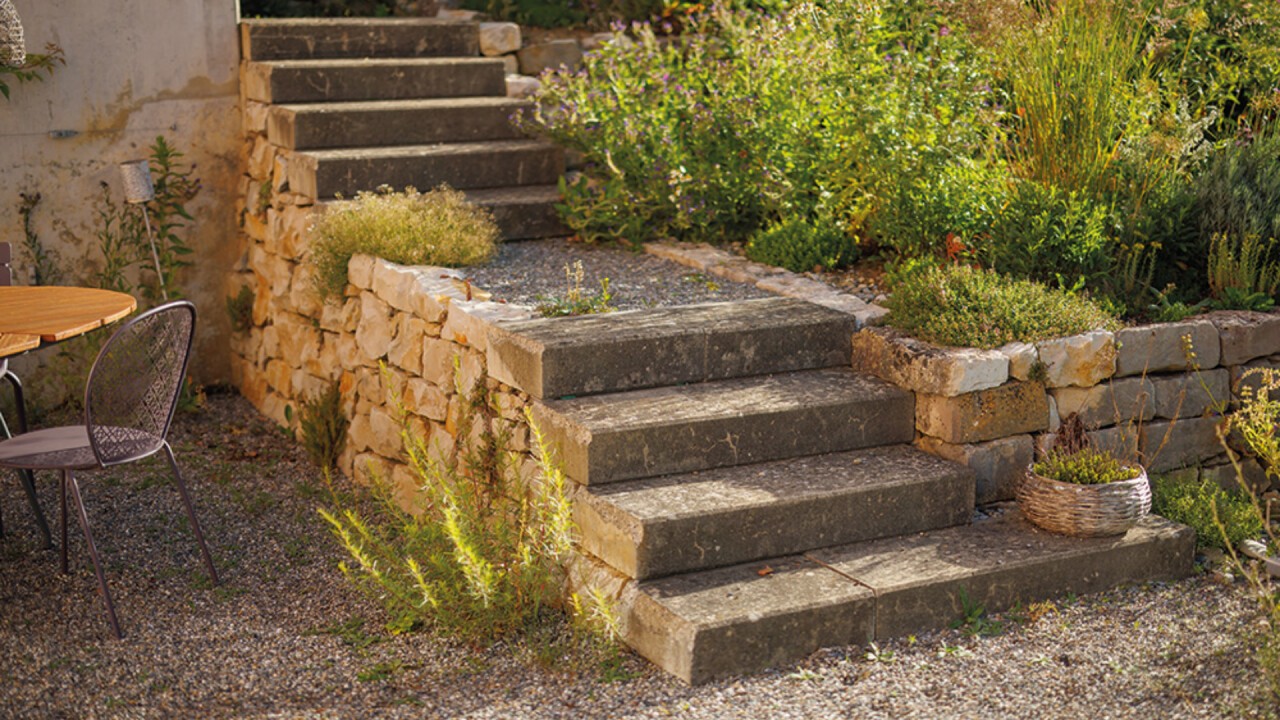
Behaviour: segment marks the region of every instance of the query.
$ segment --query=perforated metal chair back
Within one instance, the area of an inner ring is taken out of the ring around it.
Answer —
[[[188,301],[177,301],[162,305],[139,315],[115,332],[99,353],[90,372],[85,395],[85,420],[92,451],[103,467],[145,458],[161,449],[174,415],[190,355],[195,323],[195,307]]]

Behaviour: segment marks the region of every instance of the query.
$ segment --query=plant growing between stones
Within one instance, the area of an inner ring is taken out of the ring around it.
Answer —
[[[242,286],[237,294],[226,298],[226,307],[232,329],[239,332],[246,332],[253,327],[253,308],[255,301],[254,291],[249,286]]]
[[[583,264],[579,259],[571,266],[566,264],[564,268],[566,279],[566,294],[562,297],[543,297],[535,309],[544,317],[555,317],[614,312],[615,308],[608,303],[613,297],[609,289],[609,278],[602,278],[600,282],[601,288],[600,293],[588,293],[583,291],[582,285],[585,275]]]
[[[511,450],[512,423],[501,420],[496,401],[483,378],[468,389],[455,369],[456,391],[465,401],[456,418],[456,445],[448,451],[409,431],[406,423],[401,435],[419,493],[412,513],[397,504],[384,477],[373,487],[374,510],[365,510],[334,497],[334,508],[320,511],[352,559],[340,566],[350,581],[379,599],[391,617],[389,627],[400,632],[423,624],[470,641],[484,643],[530,631],[558,604],[577,532],[571,513],[568,482],[527,410],[524,417],[531,431],[537,470],[532,477],[522,476],[520,455]],[[570,599],[575,620],[607,636],[613,626],[612,611],[600,596]]]
[[[343,411],[340,385],[338,381],[334,381],[323,391],[314,395],[303,402],[300,413],[299,426],[303,446],[308,456],[318,467],[328,470],[335,467],[344,445],[349,422]]]

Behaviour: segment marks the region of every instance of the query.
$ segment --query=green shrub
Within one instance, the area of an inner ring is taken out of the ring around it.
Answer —
[[[1126,466],[1109,453],[1092,448],[1086,447],[1073,451],[1055,449],[1033,465],[1034,472],[1040,476],[1064,482],[1084,485],[1105,484],[1133,479],[1139,475],[1139,469],[1132,466]]]
[[[992,348],[1014,341],[1031,342],[1099,329],[1115,329],[1118,325],[1115,318],[1087,300],[1034,282],[1009,279],[996,273],[963,266],[925,267],[896,279],[892,294],[887,302],[890,311],[889,324],[922,339],[946,345]]]
[[[249,286],[242,286],[236,296],[226,298],[226,307],[232,329],[238,332],[245,332],[253,327],[253,308],[255,301],[254,291]]]
[[[349,422],[344,413],[339,382],[335,381],[322,392],[304,401],[299,420],[302,444],[309,458],[319,467],[327,470],[335,467],[344,445]]]
[[[1067,192],[1052,186],[1030,181],[1018,181],[1014,185],[1007,204],[994,214],[990,235],[980,247],[979,258],[988,266],[1006,275],[1052,284],[1068,289],[1098,281],[1105,276],[1113,264],[1111,226],[1111,208],[1079,192]]]
[[[1264,128],[1254,137],[1224,144],[1210,158],[1207,165],[1196,181],[1196,209],[1200,219],[1201,252],[1207,249],[1213,237],[1220,235],[1236,238],[1255,236],[1262,238],[1280,238],[1280,130],[1273,124]]]
[[[389,486],[376,484],[377,509],[371,512],[350,504],[320,511],[355,563],[340,566],[349,579],[381,602],[392,617],[391,627],[403,630],[424,624],[473,642],[487,642],[533,628],[545,611],[558,603],[577,530],[573,522],[566,478],[551,456],[545,440],[527,414],[540,472],[529,480],[521,479],[520,455],[511,451],[511,424],[502,420],[495,400],[482,378],[472,389],[457,388],[466,400],[458,417],[456,446],[449,452],[430,447],[428,439],[402,430],[405,449],[421,495],[413,513],[398,505]],[[608,606],[596,597],[585,602],[571,597],[570,606],[580,609],[583,617],[610,618]]]
[[[377,193],[360,192],[354,201],[332,207],[318,219],[312,230],[311,261],[316,267],[316,286],[322,297],[339,296],[346,284],[348,262],[354,254],[369,254],[400,264],[417,265],[465,266],[484,262],[491,258],[500,239],[498,228],[488,210],[468,203],[460,192],[442,186],[423,195],[410,186],[402,194],[383,187]]]
[[[1208,261],[1208,280],[1212,306],[1222,309],[1251,310],[1267,310],[1274,306],[1274,299],[1280,284],[1280,262],[1267,260],[1274,255],[1276,241],[1273,237],[1264,242],[1256,234],[1239,238],[1217,235],[1212,239]]]
[[[1242,540],[1261,538],[1263,526],[1249,499],[1239,492],[1228,492],[1213,481],[1180,480],[1173,476],[1154,477],[1153,488],[1153,511],[1162,516],[1193,528],[1196,532],[1198,544],[1205,547],[1236,548]]]
[[[854,242],[832,222],[814,223],[798,216],[783,221],[757,233],[746,246],[745,253],[752,260],[788,269],[797,272],[808,272],[817,269],[829,270],[843,267],[857,257],[857,248]]]

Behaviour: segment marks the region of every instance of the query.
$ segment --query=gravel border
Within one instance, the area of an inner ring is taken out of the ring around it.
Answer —
[[[117,643],[106,626],[78,528],[71,531],[72,575],[59,575],[56,551],[40,552],[22,494],[13,480],[0,484],[0,503],[9,533],[0,547],[0,717],[209,717],[728,718],[940,718],[1202,718],[1267,716],[1246,635],[1259,619],[1242,586],[1219,587],[1203,576],[1176,583],[1132,587],[1065,602],[1034,622],[1010,622],[1003,633],[990,638],[950,629],[884,644],[877,662],[866,658],[867,648],[847,647],[820,651],[801,663],[691,689],[629,654],[613,672],[626,678],[606,683],[588,656],[574,656],[545,668],[534,661],[540,642],[475,650],[425,633],[388,636],[379,609],[351,588],[334,566],[342,557],[314,510],[327,497],[318,473],[291,439],[235,394],[216,394],[202,414],[180,417],[172,437],[225,584],[211,590],[202,579],[198,554],[181,518],[180,505],[159,462],[115,468],[84,478],[86,501],[127,637]],[[56,483],[45,477],[39,483],[45,508],[56,508]]]

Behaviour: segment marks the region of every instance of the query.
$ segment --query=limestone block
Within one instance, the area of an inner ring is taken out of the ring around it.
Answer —
[[[441,7],[436,13],[436,17],[442,20],[449,20],[469,22],[475,21],[480,17],[481,13],[473,10],[458,9],[445,7]]]
[[[393,367],[387,367],[379,370],[379,374],[382,387],[382,403],[387,407],[389,412],[394,411],[399,414],[399,405],[404,397],[409,376],[402,371]]]
[[[1044,363],[1047,375],[1046,384],[1051,387],[1063,387],[1067,386],[1090,387],[1113,375],[1115,370],[1115,343],[1113,333],[1106,331],[1093,331],[1087,333],[1036,343],[1040,359]]]
[[[1221,418],[1186,418],[1173,421],[1162,421],[1150,423],[1142,428],[1142,448],[1148,471],[1158,473],[1163,471],[1197,464],[1221,454],[1224,449],[1218,438],[1217,431]]]
[[[1208,464],[1200,469],[1199,479],[1214,482],[1227,491],[1232,492],[1241,490],[1241,483],[1250,488],[1255,492],[1264,492],[1271,487],[1271,482],[1268,478],[1266,472],[1256,459],[1245,457],[1238,459],[1239,471],[1229,462]]]
[[[1039,360],[1039,356],[1035,346],[1027,343],[1013,342],[996,349],[1009,360],[1009,375],[1014,379],[1022,381],[1029,380],[1035,365]]]
[[[1218,365],[1220,357],[1220,343],[1217,329],[1210,320],[1196,319],[1182,322],[1147,325],[1119,330],[1116,334],[1116,376],[1126,376],[1188,369],[1190,365],[1189,351],[1194,352],[1196,363],[1202,368],[1212,368]]]
[[[342,366],[337,354],[338,334],[326,332],[322,332],[319,351],[315,358],[304,361],[303,370],[318,377],[340,377],[342,370]]]
[[[255,242],[266,242],[270,241],[269,224],[269,214],[264,218],[264,214],[257,212],[256,208],[247,208],[243,215],[243,228],[246,235]],[[252,181],[247,191],[250,197],[256,198],[260,185],[257,181]]]
[[[1257,359],[1243,365],[1230,367],[1230,386],[1234,397],[1243,397],[1246,390],[1252,394],[1257,392],[1266,378],[1267,370],[1275,371],[1280,370],[1280,354],[1265,358]],[[1275,380],[1280,380],[1280,374],[1270,373],[1275,376]]]
[[[332,344],[337,358],[338,366],[345,370],[349,370],[361,367],[364,361],[364,357],[352,333],[341,333],[336,335]]]
[[[407,382],[403,400],[406,410],[428,418],[434,420],[443,422],[447,418],[448,402],[448,397],[440,387],[421,378],[410,378]]]
[[[330,300],[323,304],[319,313],[320,328],[329,331],[347,333],[353,333],[358,326],[360,308],[361,304],[358,300]]]
[[[512,74],[518,75],[519,71],[519,65],[518,60],[514,54],[510,55],[505,55],[501,57],[503,65],[503,70],[504,76],[514,75]]]
[[[294,311],[306,317],[317,318],[322,314],[324,304],[315,288],[315,268],[309,263],[299,263],[294,266],[288,301]]]
[[[1061,425],[1061,415],[1058,409],[1057,403],[1052,395],[1048,395],[1047,400],[1049,408],[1049,418],[1048,431],[1054,433],[1058,431]]]
[[[522,42],[520,27],[516,24],[508,22],[481,22],[479,26],[479,44],[481,52],[484,56],[493,57],[504,55],[515,52],[520,49]]]
[[[363,292],[360,297],[361,308],[359,325],[355,334],[356,341],[364,358],[364,364],[374,365],[386,355],[394,336],[395,328],[394,312],[389,305],[370,292]]]
[[[290,398],[278,394],[274,392],[268,392],[264,398],[262,404],[259,409],[262,414],[277,424],[283,427],[293,427],[297,420],[296,411]]]
[[[389,480],[394,464],[372,452],[360,452],[354,457],[352,477],[360,485],[371,486]]]
[[[374,267],[379,259],[369,255],[355,254],[348,263],[348,281],[357,288],[361,290],[372,290]]]
[[[471,347],[483,353],[487,350],[489,329],[499,322],[532,319],[536,315],[532,309],[523,306],[485,301],[460,301],[456,300],[451,303],[450,309],[441,330],[441,338]]]
[[[405,312],[413,312],[416,307],[415,295],[418,290],[419,278],[422,273],[419,269],[400,265],[379,259],[373,264],[372,290],[377,296],[392,307]]]
[[[251,285],[254,289],[254,304],[252,310],[253,323],[258,326],[264,325],[270,317],[270,304],[271,298],[268,281],[259,271],[253,271],[254,280]]]
[[[255,407],[261,410],[266,397],[269,391],[269,384],[265,374],[258,366],[250,363],[244,363],[241,367],[242,379],[239,388],[242,395]]]
[[[1183,373],[1149,378],[1155,390],[1155,416],[1166,419],[1196,417],[1203,415],[1220,404],[1230,402],[1230,373],[1225,367],[1195,373]]]
[[[315,221],[317,214],[312,208],[291,206],[278,211],[273,208],[268,213],[269,221],[274,244],[270,249],[288,259],[295,261],[302,261],[309,248],[310,228]]]
[[[1134,419],[1151,420],[1155,413],[1155,388],[1150,380],[1138,377],[1110,381],[1089,388],[1065,387],[1051,390],[1059,417],[1065,417],[1075,412],[1087,428],[1095,428],[1127,423]]]
[[[425,506],[426,499],[422,490],[422,481],[409,465],[401,463],[392,463],[389,481],[392,499],[404,511],[412,514],[421,513]]]
[[[864,309],[855,313],[856,326],[859,328],[881,326],[886,322],[889,315],[889,310],[877,304],[871,303]]]
[[[399,315],[399,323],[395,336],[388,349],[387,356],[388,362],[405,370],[415,375],[420,375],[422,371],[422,352],[425,335],[426,322],[411,314],[405,313]]]
[[[267,252],[263,245],[255,244],[249,251],[249,262],[250,268],[264,279],[271,296],[278,298],[286,296],[291,288],[293,272],[293,263],[278,255]]]
[[[921,433],[955,444],[976,443],[1016,435],[1047,430],[1049,415],[1047,397],[1042,387],[1035,383],[1011,382],[1001,387],[973,392],[951,397],[940,395],[916,394],[916,426]]]
[[[369,413],[369,426],[370,434],[368,439],[369,445],[372,451],[386,458],[398,458],[402,456],[403,445],[401,435],[401,424],[394,414],[385,408],[374,406]]]
[[[292,377],[292,384],[295,396],[300,403],[311,401],[325,393],[332,384],[331,380],[311,374],[304,369],[294,370]]]
[[[920,393],[950,397],[1001,386],[1008,378],[1009,359],[1000,352],[972,349],[942,347],[911,338],[891,328],[865,328],[853,336],[852,364],[854,370],[875,375],[898,386]]]
[[[285,193],[290,191],[289,178],[290,154],[286,151],[277,153],[273,160],[271,180],[271,185],[273,194]]]
[[[244,100],[244,109],[242,120],[244,132],[247,138],[266,133],[267,121],[270,105],[262,102],[251,100]]]
[[[466,351],[461,355],[458,371],[459,386],[466,392],[470,392],[485,376],[485,358],[483,354],[475,351]]]
[[[572,71],[577,70],[581,65],[583,53],[576,40],[564,39],[529,45],[519,50],[517,54],[521,73],[525,75],[536,76],[547,70],[554,70],[562,68]]]
[[[300,367],[306,357],[318,357],[321,331],[310,320],[299,315],[288,313],[281,313],[276,316],[274,326],[277,332],[279,346],[278,353],[272,356],[286,359],[292,366]]]
[[[915,444],[922,450],[969,467],[975,474],[977,479],[975,502],[981,504],[1014,499],[1015,491],[1018,483],[1033,460],[1034,452],[1034,443],[1031,435],[1018,435],[976,444],[953,444],[922,435]]]
[[[454,385],[454,358],[463,351],[462,347],[454,343],[442,339],[426,338],[423,343],[422,362],[422,375],[424,379],[440,387],[452,389]]]
[[[1280,353],[1280,315],[1270,313],[1252,312],[1215,312],[1206,316],[1216,327],[1219,333],[1221,350],[1220,364],[1224,366],[1240,365],[1254,359]]]
[[[507,74],[505,78],[506,94],[508,98],[523,99],[532,97],[539,91],[541,84],[537,78],[519,74]]]
[[[267,141],[266,136],[262,135],[254,138],[248,158],[247,170],[250,177],[261,182],[268,182],[272,177],[274,156],[276,148]]]
[[[523,410],[527,403],[518,396],[510,392],[502,391],[497,391],[494,396],[501,417],[510,420],[519,422],[523,420]]]
[[[270,360],[266,368],[266,375],[269,386],[277,393],[284,396],[291,396],[293,392],[292,378],[294,370],[289,364],[282,360]]]

